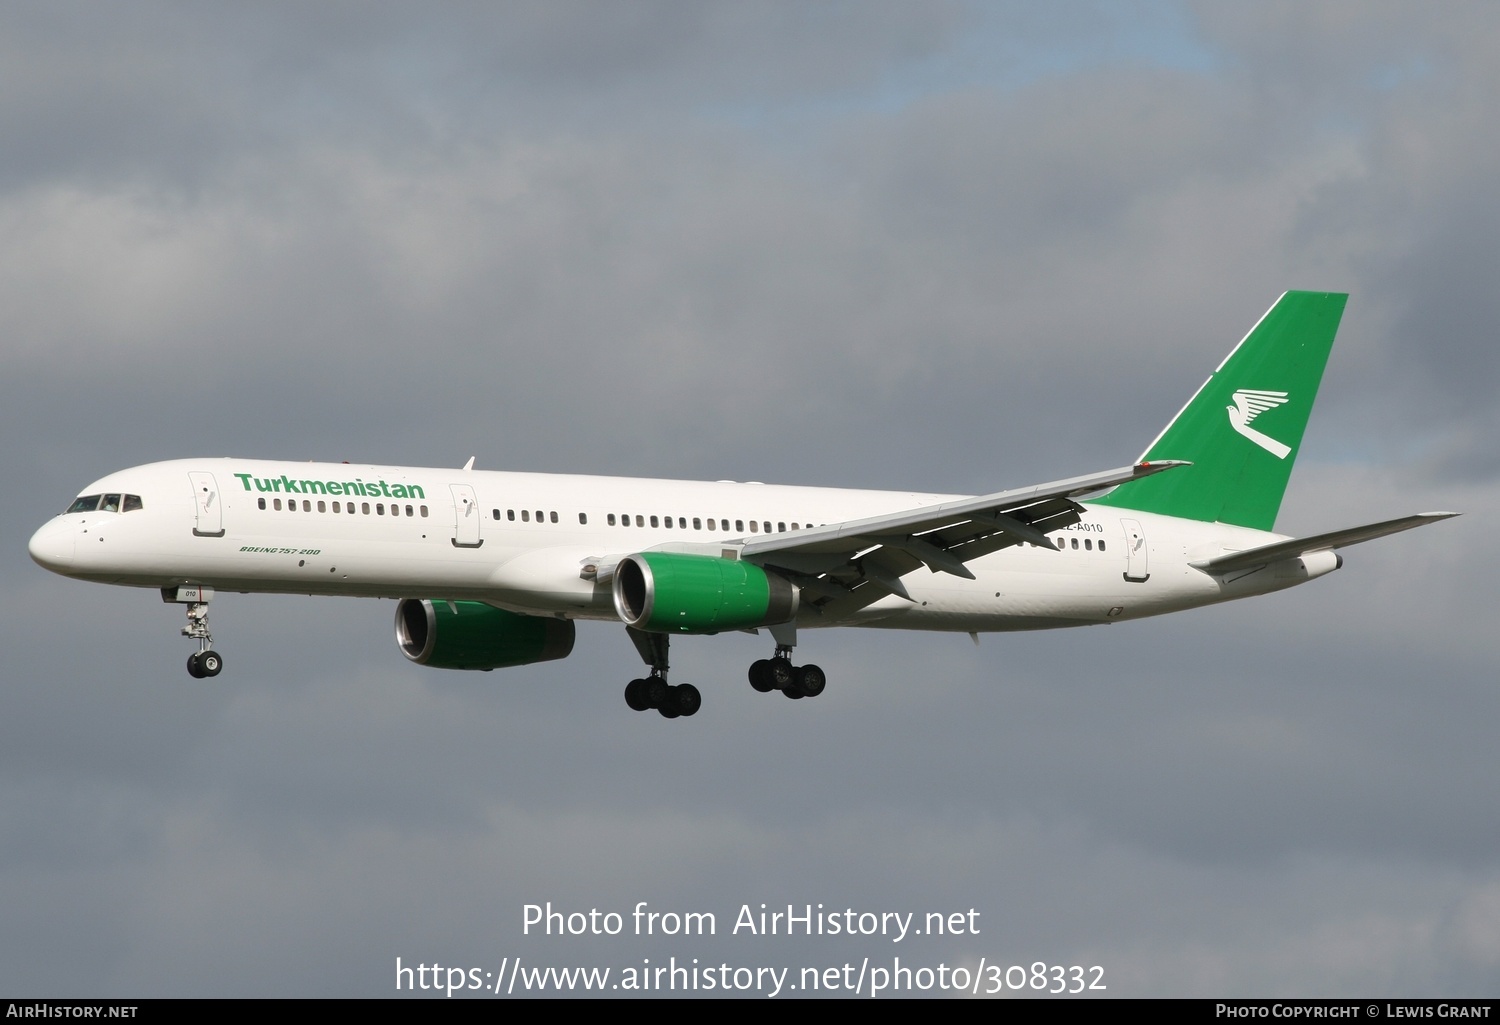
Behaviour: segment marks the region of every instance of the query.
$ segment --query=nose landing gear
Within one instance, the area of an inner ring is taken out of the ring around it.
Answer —
[[[188,673],[195,678],[216,677],[222,670],[222,657],[216,652],[210,649],[206,649],[189,656],[187,663]]]
[[[208,603],[214,594],[211,588],[190,586],[162,588],[162,595],[164,602],[186,605],[187,624],[182,628],[182,634],[197,641],[199,649],[187,659],[187,671],[193,677],[198,679],[216,677],[223,670],[223,657],[212,649],[212,639],[208,623]]]

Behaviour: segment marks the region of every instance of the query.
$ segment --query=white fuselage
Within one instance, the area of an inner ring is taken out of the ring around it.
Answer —
[[[90,485],[82,494],[140,496],[136,510],[66,513],[46,523],[31,540],[32,556],[49,569],[74,578],[138,587],[202,585],[228,591],[481,600],[516,612],[581,619],[616,620],[610,586],[595,578],[591,567],[639,552],[658,549],[712,552],[735,541],[950,501],[956,496],[753,484],[230,459],[159,462],[114,473]],[[1052,534],[1062,552],[1022,543],[970,562],[975,580],[921,569],[902,578],[912,601],[893,594],[837,622],[804,607],[798,626],[865,625],[905,629],[992,631],[1062,627],[1144,617],[1289,587],[1334,568],[1334,559],[1292,559],[1227,580],[1193,568],[1190,563],[1280,540],[1283,535],[1087,504],[1080,523]]]

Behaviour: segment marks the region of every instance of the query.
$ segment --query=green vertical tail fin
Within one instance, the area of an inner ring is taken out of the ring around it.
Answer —
[[[1340,293],[1288,291],[1273,305],[1148,448],[1141,461],[1172,459],[1191,461],[1193,465],[1127,483],[1089,505],[1105,505],[1198,520],[1224,522],[1264,530],[1272,530],[1348,296]]]

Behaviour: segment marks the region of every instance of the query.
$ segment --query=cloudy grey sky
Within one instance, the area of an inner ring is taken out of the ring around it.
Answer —
[[[0,604],[0,990],[13,995],[389,995],[402,963],[640,966],[644,958],[749,966],[1053,964],[1103,966],[1110,995],[1490,995],[1500,989],[1500,800],[1493,518],[1500,509],[1500,135],[1500,10],[1490,3],[643,3],[8,5],[0,10],[0,462],[6,483]],[[92,479],[127,465],[194,455],[336,460],[686,477],[976,493],[1096,470],[1130,460],[1285,288],[1345,290],[1353,295],[1278,527],[1301,534],[1428,509],[1462,509],[1464,518],[1350,551],[1342,572],[1283,595],[1107,629],[984,638],[837,631],[805,637],[798,655],[829,670],[828,693],[798,705],[750,691],[743,670],[770,642],[741,635],[678,641],[673,674],[705,691],[705,711],[690,722],[628,714],[619,694],[639,663],[621,628],[586,623],[570,660],[489,675],[411,667],[394,649],[390,602],[230,595],[213,606],[224,677],[191,681],[177,610],[151,594],[71,583],[31,564],[25,538]],[[878,911],[980,911],[978,936],[890,940],[727,936],[741,904]],[[523,904],[715,912],[721,935],[708,940],[523,936]]]

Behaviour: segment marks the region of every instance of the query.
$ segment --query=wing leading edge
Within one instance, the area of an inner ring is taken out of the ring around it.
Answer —
[[[891,594],[911,600],[900,578],[924,565],[931,570],[973,580],[966,562],[1022,542],[1055,548],[1045,534],[1079,522],[1082,510],[1073,499],[1187,464],[1182,461],[1160,460],[1028,487],[792,532],[761,536],[738,544],[740,558],[785,574],[803,589],[803,608],[812,607],[831,619],[843,618]]]

